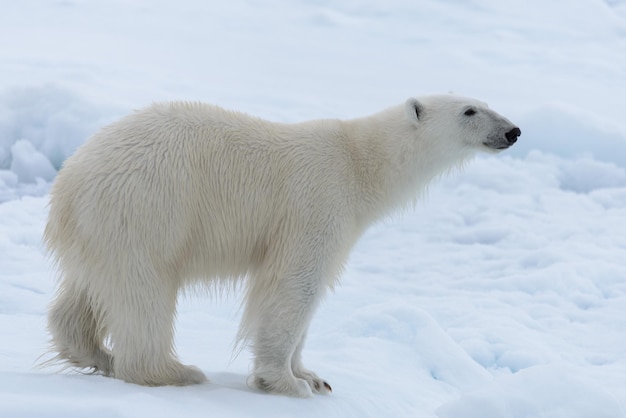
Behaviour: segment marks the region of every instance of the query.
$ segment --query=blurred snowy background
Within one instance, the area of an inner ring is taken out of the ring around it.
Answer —
[[[0,416],[13,417],[266,416],[487,418],[492,417],[626,417],[626,26],[626,0],[555,0],[548,2],[512,0],[269,1],[131,0],[0,0]],[[362,116],[404,101],[408,96],[447,92],[478,98],[519,125],[524,133],[513,149],[494,157],[483,156],[435,184],[416,209],[374,227],[357,245],[340,286],[322,306],[315,318],[304,355],[306,364],[328,380],[335,390],[332,396],[301,400],[263,395],[245,386],[250,357],[246,351],[232,361],[230,356],[238,318],[238,294],[223,300],[191,296],[181,298],[177,339],[179,357],[202,368],[213,382],[190,388],[145,388],[102,377],[52,373],[32,366],[46,348],[45,313],[55,281],[41,244],[49,187],[64,160],[98,128],[133,110],[157,101],[175,99],[205,101],[282,122]]]

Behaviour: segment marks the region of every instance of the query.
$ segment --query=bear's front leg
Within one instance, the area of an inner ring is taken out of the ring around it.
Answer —
[[[253,344],[253,349],[255,357],[254,364],[253,380],[256,386],[265,391],[299,397],[309,397],[316,393],[329,393],[330,385],[313,373],[302,367],[300,358],[305,335],[314,312],[320,300],[322,291],[319,277],[306,275],[292,276],[281,280],[278,288],[270,291],[258,282],[254,283],[250,296],[255,300],[248,303],[247,310],[249,316],[254,310],[256,327]]]
[[[291,365],[292,371],[295,377],[306,380],[315,393],[328,394],[333,391],[329,383],[322,379],[313,372],[305,368],[302,363],[301,354],[303,348],[306,335],[303,336],[292,357]]]

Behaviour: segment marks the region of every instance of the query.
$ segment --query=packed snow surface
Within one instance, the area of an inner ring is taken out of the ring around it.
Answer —
[[[626,19],[625,0],[496,1],[374,0],[227,1],[24,0],[5,4],[0,15],[0,225],[0,417],[293,417],[399,417],[626,418]],[[483,100],[521,126],[522,136],[514,148],[496,156],[482,156],[435,182],[413,208],[374,226],[355,247],[340,284],[316,314],[304,353],[305,364],[331,383],[333,394],[304,400],[264,394],[247,386],[251,353],[231,354],[240,314],[238,291],[224,295],[188,294],[180,297],[176,344],[181,361],[201,367],[211,381],[199,386],[147,388],[104,377],[36,367],[47,348],[46,310],[54,291],[55,275],[40,240],[46,219],[49,188],[64,160],[100,127],[135,109],[163,99],[200,100],[281,122],[362,116],[405,101],[408,96],[449,91]]]

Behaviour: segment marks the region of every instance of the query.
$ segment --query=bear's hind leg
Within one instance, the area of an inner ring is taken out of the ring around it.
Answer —
[[[177,285],[173,279],[151,275],[142,274],[140,269],[135,269],[140,273],[132,277],[121,277],[116,280],[116,286],[110,286],[104,291],[111,292],[101,299],[108,304],[102,309],[105,314],[114,356],[113,376],[128,382],[150,386],[174,385],[181,386],[206,382],[206,377],[197,367],[182,365],[176,358],[173,345],[174,321],[176,305]]]
[[[112,357],[103,347],[104,331],[98,323],[98,319],[86,291],[82,290],[76,290],[70,276],[66,276],[50,309],[48,317],[48,328],[52,336],[52,349],[58,353],[56,357],[47,362],[51,364],[58,360],[66,362],[75,367],[88,369],[107,375],[112,374]]]

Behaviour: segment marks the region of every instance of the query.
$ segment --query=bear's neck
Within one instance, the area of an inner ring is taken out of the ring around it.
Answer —
[[[434,178],[448,171],[455,166],[460,164],[470,155],[450,155],[449,149],[443,147],[435,141],[429,141],[426,136],[416,137],[414,127],[407,123],[404,113],[404,106],[398,106],[365,118],[343,121],[344,131],[354,173],[354,184],[357,189],[353,195],[362,200],[356,207],[362,208],[362,212],[356,214],[361,224],[367,225],[399,209],[405,208],[416,200]]]

